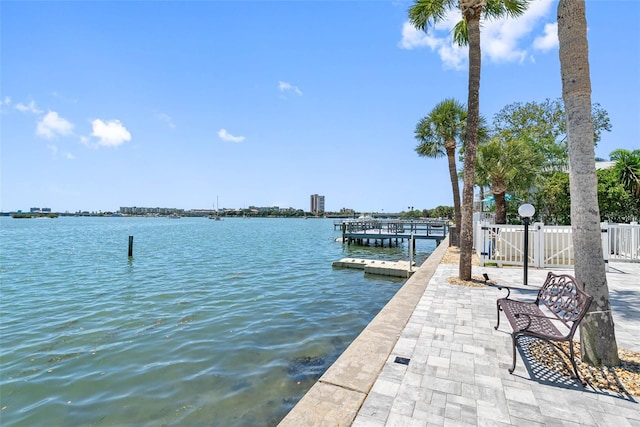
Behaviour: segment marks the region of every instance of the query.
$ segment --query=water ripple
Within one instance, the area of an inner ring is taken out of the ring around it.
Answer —
[[[276,425],[401,286],[401,281],[364,276],[361,271],[331,269],[331,262],[341,258],[358,256],[392,260],[407,257],[402,248],[350,248],[335,242],[336,232],[329,220],[232,219],[216,222],[201,218],[175,220],[144,218],[60,218],[46,222],[0,218],[2,302],[0,306],[2,346],[0,350],[0,412],[3,426],[131,425],[140,426],[271,426]],[[134,235],[134,258],[126,257],[128,235]],[[416,255],[424,257],[434,248],[425,245]]]

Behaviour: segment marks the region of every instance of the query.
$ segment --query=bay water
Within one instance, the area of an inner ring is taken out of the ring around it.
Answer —
[[[340,236],[331,219],[260,219],[226,218],[220,222],[205,218],[61,217],[54,219],[17,219],[0,216],[0,425],[7,426],[275,426],[402,286],[404,280],[365,275],[361,270],[333,269],[330,263],[346,256],[387,260],[409,259],[407,244],[391,248],[349,246],[335,241]],[[417,241],[416,262],[421,263],[436,247],[432,241]],[[127,255],[129,236],[134,236],[133,257]]]

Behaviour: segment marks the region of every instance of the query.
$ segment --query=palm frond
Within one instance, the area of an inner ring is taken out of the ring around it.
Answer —
[[[449,10],[456,8],[456,3],[451,0],[417,0],[414,5],[409,8],[408,16],[410,21],[414,26],[415,28],[426,31],[427,27],[436,24],[444,19]]]
[[[484,7],[483,16],[486,19],[494,19],[507,17],[508,18],[513,18],[521,16],[526,10],[531,0],[487,0]]]
[[[468,46],[468,32],[467,23],[464,19],[456,23],[453,30],[453,39],[456,44],[461,47]]]

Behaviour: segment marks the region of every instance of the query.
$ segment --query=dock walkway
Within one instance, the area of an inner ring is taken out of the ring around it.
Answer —
[[[426,239],[435,240],[438,244],[447,237],[449,229],[449,221],[428,219],[414,220],[374,219],[359,220],[354,218],[350,220],[334,221],[334,229],[341,227],[343,241],[349,245],[353,243],[363,245],[369,245],[372,240],[376,246],[384,246],[386,240],[390,246],[406,240]]]

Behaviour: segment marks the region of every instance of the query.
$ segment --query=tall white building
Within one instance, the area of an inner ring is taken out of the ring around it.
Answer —
[[[324,213],[325,209],[325,196],[316,194],[312,194],[310,198],[311,203],[310,204],[310,211],[315,215],[321,214]]]

